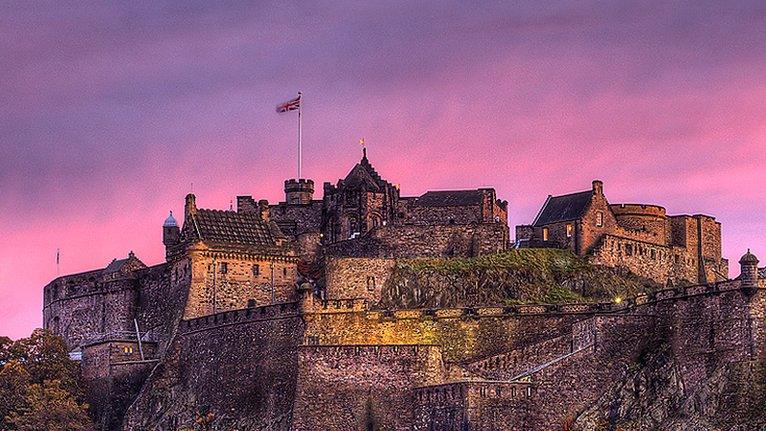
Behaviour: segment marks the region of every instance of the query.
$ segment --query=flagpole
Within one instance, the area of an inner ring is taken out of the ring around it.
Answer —
[[[297,179],[301,179],[302,161],[302,99],[302,94],[299,90],[298,95],[299,99],[298,112],[298,175]]]

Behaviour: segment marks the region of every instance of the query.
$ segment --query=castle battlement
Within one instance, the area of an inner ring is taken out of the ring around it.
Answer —
[[[228,310],[217,313],[179,321],[179,329],[182,334],[197,332],[219,327],[260,321],[282,319],[297,316],[299,309],[299,305],[296,301],[286,303],[271,304],[263,306],[242,309]]]

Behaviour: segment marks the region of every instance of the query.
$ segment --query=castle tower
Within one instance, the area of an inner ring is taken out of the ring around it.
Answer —
[[[168,253],[168,248],[174,246],[180,242],[180,229],[176,220],[173,215],[171,210],[169,215],[166,219],[163,224],[163,243],[166,248],[166,256]]]
[[[749,249],[748,249],[747,253],[741,257],[739,261],[741,268],[740,280],[742,289],[749,293],[753,293],[757,287],[758,281],[758,265],[759,261],[756,256],[751,253]]]
[[[310,204],[313,198],[314,188],[314,182],[310,179],[290,179],[285,181],[284,185],[285,197],[285,202],[288,204]]]

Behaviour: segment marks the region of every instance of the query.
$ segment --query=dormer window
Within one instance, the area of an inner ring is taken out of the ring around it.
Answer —
[[[596,214],[596,226],[599,227],[603,227],[603,212],[601,211],[597,211]]]
[[[566,236],[567,238],[571,238],[573,235],[574,229],[573,224],[569,223],[570,224],[566,224]]]
[[[542,231],[542,235],[543,241],[548,241],[549,239],[549,231],[548,227],[543,227]]]

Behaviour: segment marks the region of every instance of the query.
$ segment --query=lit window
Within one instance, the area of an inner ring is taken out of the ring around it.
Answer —
[[[596,214],[596,226],[598,227],[602,227],[603,225],[603,212],[599,211]]]
[[[126,354],[132,354],[133,352],[133,347],[131,346],[124,346],[123,349],[123,353]]]
[[[572,224],[567,224],[566,227],[566,234],[567,238],[571,238],[573,235],[573,231],[574,229]]]
[[[542,229],[542,233],[543,241],[548,241],[549,239],[549,230],[546,226]]]

